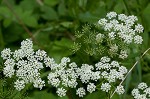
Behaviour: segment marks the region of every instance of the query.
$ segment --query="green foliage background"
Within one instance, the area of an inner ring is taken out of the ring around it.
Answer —
[[[74,61],[78,62],[78,64],[85,63],[91,63],[90,59],[82,53],[73,54],[71,50],[71,46],[72,46],[75,40],[74,34],[76,30],[86,23],[92,23],[96,22],[101,18],[105,17],[106,13],[112,11],[119,13],[123,13],[129,15],[134,15],[138,17],[139,21],[145,28],[143,35],[144,41],[140,50],[141,53],[145,51],[146,49],[150,47],[150,0],[0,0],[0,51],[3,49],[8,47],[14,50],[19,48],[21,41],[27,38],[33,38],[35,44],[34,47],[36,49],[42,49],[46,51],[50,57],[54,57],[57,62],[59,62],[61,58],[65,56],[69,56]],[[60,98],[55,94],[55,90],[51,86],[40,91],[31,87],[30,85],[24,90],[20,92],[16,91],[12,86],[12,81],[4,77],[2,72],[2,63],[1,66],[0,73],[1,71],[0,79],[1,77],[0,84],[0,99],[60,99],[77,99],[75,92],[71,92],[71,98],[66,97]],[[122,96],[120,97],[116,95],[112,99],[127,98],[132,99],[130,95],[131,89],[135,87],[139,82],[144,81],[150,85],[150,52],[148,52],[135,68],[132,72],[128,77],[124,83],[127,92]],[[104,99],[103,92],[97,91],[85,97],[85,99]],[[125,64],[130,68],[140,56],[135,58],[133,52],[132,60],[126,62]],[[0,58],[0,63],[4,62]]]

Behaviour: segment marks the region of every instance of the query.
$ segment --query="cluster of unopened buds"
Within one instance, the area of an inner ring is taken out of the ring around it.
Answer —
[[[21,42],[21,46],[20,49],[16,50],[13,53],[9,48],[5,48],[2,52],[1,50],[1,57],[3,58],[4,62],[4,67],[3,72],[6,77],[8,77],[12,78],[12,76],[16,76],[16,80],[14,83],[14,87],[19,91],[20,91],[25,88],[26,84],[31,83],[35,88],[39,88],[41,90],[47,84],[49,84],[57,89],[56,93],[61,97],[66,95],[67,91],[68,88],[72,88],[76,89],[76,94],[80,97],[84,97],[87,93],[91,93],[99,89],[105,92],[109,92],[113,90],[112,86],[115,82],[122,81],[123,81],[128,71],[126,67],[121,65],[118,61],[112,60],[107,56],[101,57],[99,62],[92,65],[87,64],[83,64],[79,67],[75,62],[71,62],[70,58],[66,57],[62,58],[60,63],[56,63],[54,59],[49,57],[45,51],[44,50],[40,50],[34,51],[33,47],[33,43],[30,39],[26,39]],[[107,32],[108,36],[111,40],[119,39],[123,41],[124,43],[129,44],[133,42],[137,44],[141,44],[143,40],[141,36],[139,34],[143,32],[143,28],[142,25],[138,24],[134,24],[135,21],[137,21],[137,17],[133,16],[127,16],[123,14],[118,15],[114,12],[111,12],[106,15],[107,19],[103,18],[98,21],[98,24],[104,28],[105,32]],[[125,91],[124,87],[121,85],[117,86],[116,87],[115,92],[119,94],[119,95],[124,93]],[[145,92],[147,96],[150,92],[149,87],[148,89],[146,85],[142,84],[137,87],[141,90],[145,89],[144,90],[144,93]],[[140,99],[138,98],[135,98],[140,96],[138,89],[135,89],[131,92],[135,99]],[[41,76],[44,70],[48,71],[48,67],[49,69],[49,73],[47,76],[47,80],[43,80],[42,76]],[[121,53],[119,57],[121,58],[125,58],[128,56],[126,51],[122,50],[119,52]],[[96,40],[100,40],[106,36],[102,34],[98,34]],[[118,47],[116,43],[115,47],[111,48],[118,51]],[[99,83],[100,81],[100,85],[96,85],[98,81]],[[140,98],[141,99],[146,99],[144,98]]]

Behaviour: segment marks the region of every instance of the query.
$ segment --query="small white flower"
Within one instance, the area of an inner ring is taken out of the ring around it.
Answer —
[[[13,54],[14,60],[15,58],[18,62],[18,60],[23,58],[24,57],[25,57],[24,51],[21,49],[17,50],[16,49],[14,53]]]
[[[116,32],[112,32],[108,33],[108,36],[110,40],[114,40],[116,36],[115,33]]]
[[[43,87],[44,85],[45,87],[45,81],[42,81],[42,79],[37,79],[36,81],[35,79],[33,86],[36,88],[40,88],[40,91]]]
[[[68,81],[68,86],[71,88],[76,88],[76,87],[78,84],[76,80],[74,79],[72,79]]]
[[[5,59],[9,59],[12,53],[10,49],[11,48],[6,48],[2,51],[1,52],[1,56],[5,61]]]
[[[58,96],[62,97],[67,95],[66,94],[67,90],[63,88],[58,88],[56,92],[58,95]]]
[[[85,94],[86,96],[85,89],[82,87],[78,88],[76,91],[76,95],[80,96],[78,97],[83,97]]]
[[[69,64],[69,67],[74,68],[78,67],[76,66],[78,65],[74,62],[73,62]]]
[[[110,90],[111,86],[109,83],[102,83],[101,88],[102,91],[108,92]]]
[[[45,51],[43,50],[38,50],[37,52],[36,50],[35,57],[36,59],[42,61],[47,55]]]
[[[13,59],[7,59],[4,64],[5,68],[4,66],[3,72],[6,77],[10,77],[10,78],[14,75],[15,71],[14,67],[15,65],[15,60]]]
[[[146,95],[148,95],[149,98],[150,96],[150,87],[147,88],[143,91]]]
[[[132,93],[133,96],[136,96],[141,93],[140,92],[138,89],[134,88],[131,93]]]
[[[127,51],[125,50],[121,50],[120,53],[119,58],[124,59],[128,57]]]
[[[134,43],[138,44],[142,44],[143,40],[141,36],[137,35],[134,37]]]
[[[138,89],[144,90],[145,89],[148,87],[146,83],[143,82],[138,85]]]
[[[107,21],[105,18],[103,18],[99,20],[98,23],[98,24],[104,26],[102,25],[106,25]]]
[[[107,31],[111,31],[113,28],[113,24],[111,23],[106,23],[105,27],[104,25],[104,30]]]
[[[115,45],[111,45],[109,50],[111,51],[109,52],[116,53],[118,51],[118,47],[115,43]]]
[[[128,71],[126,67],[123,66],[119,67],[119,70],[117,70],[123,74],[126,74]]]
[[[111,59],[107,56],[105,56],[101,58],[101,62],[106,63],[106,62],[110,62]]]
[[[21,49],[25,50],[28,49],[32,49],[33,45],[32,41],[28,39],[24,40],[21,42]]]
[[[24,89],[25,85],[25,82],[22,80],[19,81],[18,79],[14,84],[15,84],[14,86],[18,91],[22,91],[20,90]]]
[[[115,12],[111,12],[107,13],[106,17],[109,19],[115,18],[117,15],[117,13]]]
[[[124,87],[121,85],[119,86],[117,86],[116,90],[116,94],[117,93],[120,95],[124,93],[125,91]]]
[[[118,16],[118,20],[125,22],[127,18],[128,17],[124,14],[119,14]]]
[[[119,63],[116,61],[112,61],[111,64],[112,67],[120,67]]]
[[[95,91],[96,87],[94,84],[95,83],[89,83],[87,86],[87,91],[91,93]]]
[[[135,31],[139,33],[142,33],[144,29],[144,28],[141,24],[137,24],[136,26],[135,24]]]
[[[130,35],[124,35],[124,43],[128,44],[132,43],[133,37]]]

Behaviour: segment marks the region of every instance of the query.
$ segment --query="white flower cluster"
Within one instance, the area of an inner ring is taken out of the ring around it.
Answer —
[[[101,58],[100,63],[99,61],[96,65],[95,63],[96,70],[99,70],[101,73],[101,77],[107,81],[108,82],[102,83],[101,88],[102,91],[108,92],[111,88],[111,83],[113,83],[117,81],[118,80],[123,80],[125,75],[127,72],[127,68],[123,66],[122,65],[121,67],[117,61],[111,61],[111,59],[109,57],[105,56]],[[115,91],[119,94],[123,94],[124,93],[124,89],[123,86],[117,86],[117,91]]]
[[[3,71],[5,76],[10,78],[14,75],[18,78],[14,84],[14,87],[19,91],[23,89],[27,83],[32,83],[35,88],[39,88],[42,89],[46,82],[41,78],[40,73],[42,73],[41,70],[45,68],[49,68],[51,70],[50,71],[47,77],[48,81],[48,85],[49,84],[57,89],[56,93],[61,97],[65,96],[68,88],[73,88],[77,89],[76,94],[80,97],[82,97],[86,95],[86,91],[90,93],[96,91],[96,86],[94,82],[96,82],[100,79],[104,80],[105,78],[105,83],[101,83],[101,90],[107,92],[111,89],[111,83],[115,83],[117,79],[122,80],[127,72],[127,71],[126,67],[122,66],[121,67],[117,61],[111,61],[110,57],[105,56],[101,58],[99,62],[94,65],[83,64],[80,66],[76,66],[78,65],[74,62],[70,62],[70,58],[66,57],[62,58],[60,63],[56,63],[54,59],[47,56],[46,52],[42,50],[40,50],[34,51],[32,47],[33,47],[33,44],[31,40],[27,39],[23,41],[22,40],[20,49],[16,50],[12,53],[10,49],[4,49],[1,53],[1,57],[5,60],[4,64],[4,68]],[[118,86],[116,92],[119,94],[123,94],[124,90],[123,86]],[[86,85],[87,88],[82,87],[78,85],[78,82],[84,84],[82,85]],[[76,87],[79,86],[79,88]]]
[[[23,41],[22,40],[20,49],[16,50],[13,52],[11,52],[11,50],[7,48],[2,51],[1,53],[1,57],[5,60],[4,65],[5,66],[3,70],[5,76],[10,78],[15,74],[18,79],[16,81],[14,87],[19,91],[25,87],[25,84],[32,83],[35,88],[40,88],[41,90],[44,85],[45,87],[45,81],[42,80],[40,76],[40,70],[44,68],[43,65],[43,63],[41,62],[44,57],[46,57],[46,52],[44,51],[39,50],[36,52],[32,49],[33,45],[32,41],[28,39],[27,39]]]
[[[108,14],[107,12],[106,18],[103,18],[98,21],[98,25],[102,27],[104,29],[104,33],[100,34],[102,33],[97,34],[96,39],[98,41],[102,41],[102,38],[107,38],[105,39],[109,38],[109,42],[111,42],[114,46],[115,44],[115,48],[117,48],[115,52],[114,51],[114,50],[112,51],[111,44],[110,48],[110,52],[111,50],[112,52],[113,53],[117,52],[118,50],[118,42],[121,42],[127,45],[131,44],[132,43],[138,44],[142,44],[143,38],[142,40],[142,36],[140,36],[144,29],[143,26],[137,23],[138,19],[137,17],[133,15],[129,16],[128,16],[124,14],[118,14],[115,12],[109,12]],[[127,58],[127,53],[123,51],[126,49],[119,49],[121,50],[119,58],[123,58],[121,59]]]
[[[138,85],[138,88],[134,88],[131,93],[133,94],[131,95],[135,98],[133,99],[150,99],[150,87],[148,87],[148,85],[146,83],[142,82]]]
[[[75,71],[76,67],[77,67],[76,63],[73,62],[69,64],[69,66],[66,64],[71,61],[70,60],[70,59],[66,57],[65,57],[61,59],[61,63],[59,64],[56,63],[53,59],[49,59],[49,63],[50,63],[49,65],[52,71],[48,74],[47,79],[48,77],[48,83],[54,87],[58,88],[57,92],[60,97],[65,96],[66,94],[66,90],[63,88],[59,88],[59,85],[61,85],[65,87],[76,88],[77,84],[78,84],[77,81],[77,77],[78,77]],[[63,95],[62,93],[63,90]],[[60,93],[61,91],[61,95]],[[48,64],[48,61],[47,62]]]

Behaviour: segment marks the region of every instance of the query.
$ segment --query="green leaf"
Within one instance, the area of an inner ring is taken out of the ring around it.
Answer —
[[[39,6],[37,2],[34,0],[22,0],[19,5],[19,7],[24,9],[25,10],[35,10],[33,9]]]
[[[19,17],[20,19],[21,20],[22,20],[24,24],[30,27],[37,27],[38,24],[37,21],[36,17],[32,14],[32,10],[28,10],[22,11],[24,10],[19,7],[17,7],[16,6],[15,11]],[[18,19],[15,20],[20,21]],[[19,21],[19,23],[20,23],[20,22]]]
[[[56,96],[51,93],[49,93],[45,91],[34,91],[34,93],[32,97],[34,99],[57,99],[57,96]]]
[[[12,20],[10,19],[4,19],[3,23],[4,27],[8,27],[12,22]]]
[[[79,19],[84,22],[96,22],[97,21],[97,17],[93,16],[90,12],[86,12],[84,13],[80,13],[79,15]]]
[[[142,18],[144,21],[145,26],[146,30],[150,31],[150,18],[149,20],[150,12],[150,4],[144,9],[143,14],[143,18]]]
[[[72,24],[72,22],[61,22],[60,25],[62,25],[64,27],[69,28]]]
[[[55,41],[54,44],[50,50],[49,48],[50,52],[49,50],[51,56],[55,58],[58,63],[62,57],[68,56],[72,54],[71,49],[70,51],[72,44],[73,46],[73,42],[71,40],[64,38],[63,38],[59,41]]]
[[[4,18],[8,18],[12,19],[12,14],[8,8],[4,6],[1,6],[0,9],[0,16],[3,16]]]
[[[59,3],[58,10],[58,14],[63,16],[66,15],[67,11],[67,10],[64,3]]]
[[[44,0],[44,4],[51,5],[49,6],[54,6],[59,3],[59,0]]]
[[[41,9],[41,11],[44,13],[41,15],[44,19],[49,20],[57,20],[58,18],[58,16],[55,10],[51,7],[46,6],[42,6]]]

